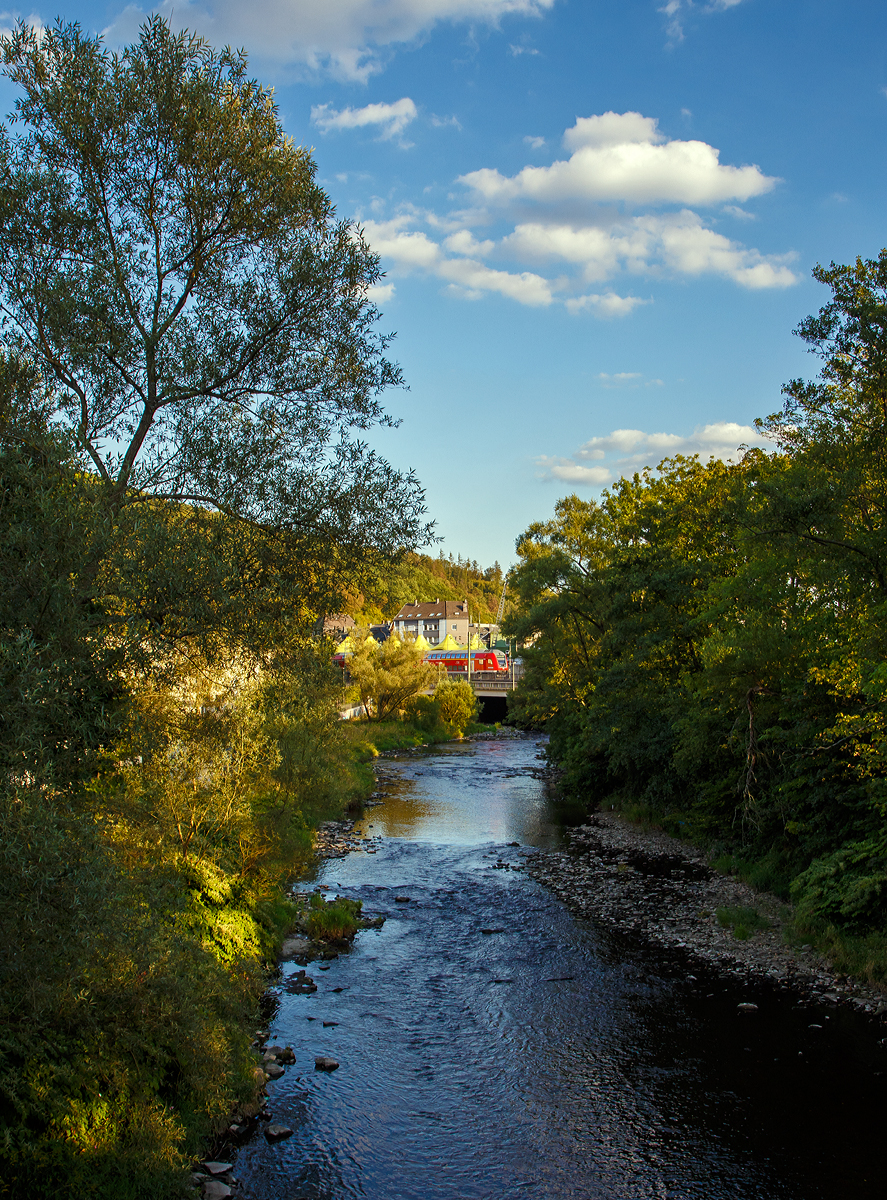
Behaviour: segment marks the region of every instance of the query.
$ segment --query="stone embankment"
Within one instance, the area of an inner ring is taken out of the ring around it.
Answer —
[[[723,974],[752,981],[765,980],[824,1004],[848,1006],[887,1020],[887,995],[862,982],[836,974],[810,946],[793,947],[785,940],[790,910],[778,897],[758,892],[739,880],[713,871],[698,850],[659,831],[644,830],[611,813],[598,813],[570,834],[568,848],[525,853],[528,873],[551,889],[573,913],[608,928],[637,937],[667,949],[680,951]],[[741,940],[718,920],[717,909],[753,909],[768,927],[751,931],[749,937]]]

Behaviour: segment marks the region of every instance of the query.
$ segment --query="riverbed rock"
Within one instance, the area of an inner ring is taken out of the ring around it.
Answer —
[[[340,1065],[338,1061],[330,1057],[321,1056],[315,1058],[315,1069],[322,1071],[331,1072],[337,1069]]]
[[[309,938],[301,936],[291,936],[284,941],[280,952],[280,958],[283,960],[302,957],[310,953],[312,949],[312,944]]]
[[[288,992],[298,994],[307,994],[315,992],[318,989],[312,977],[308,976],[304,969],[300,969],[297,973],[288,978],[285,985]]]
[[[225,1200],[233,1195],[233,1190],[228,1184],[216,1179],[213,1179],[202,1185],[202,1193],[206,1200]]]
[[[285,1071],[284,1067],[276,1063],[269,1063],[265,1069],[265,1074],[270,1080],[274,1080],[278,1079],[284,1075]]]
[[[280,1141],[292,1135],[293,1131],[290,1127],[280,1123],[272,1123],[267,1126],[264,1131],[266,1139],[270,1142],[275,1142]]]
[[[223,1175],[233,1170],[233,1164],[229,1162],[210,1161],[203,1163],[203,1169],[212,1176],[218,1176]]]

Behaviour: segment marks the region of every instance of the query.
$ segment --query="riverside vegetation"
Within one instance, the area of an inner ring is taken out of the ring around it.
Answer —
[[[823,363],[819,378],[788,383],[783,411],[756,423],[775,442],[772,454],[748,448],[736,464],[675,457],[613,485],[598,502],[569,497],[558,503],[553,520],[532,525],[518,541],[519,564],[508,582],[515,605],[505,631],[525,642],[525,673],[511,707],[516,719],[545,727],[564,791],[588,805],[606,805],[707,847],[716,866],[795,902],[795,932],[827,951],[837,968],[883,984],[887,977],[887,423],[887,250],[876,259],[815,269],[814,277],[831,291],[829,302],[796,330]],[[751,931],[747,914],[723,914],[740,935]]]
[[[136,43],[115,56],[73,24],[36,32],[23,25],[2,43],[6,76],[20,91],[11,128],[0,133],[0,519],[0,1195],[154,1200],[186,1192],[190,1159],[256,1087],[251,1038],[267,965],[297,914],[284,889],[311,855],[314,827],[369,791],[371,745],[338,722],[342,685],[326,647],[308,636],[315,620],[373,587],[428,538],[421,487],[368,449],[361,432],[388,419],[378,397],[401,379],[368,294],[380,269],[357,228],[336,218],[308,153],[285,138],[270,94],[247,75],[245,59],[150,19]],[[320,914],[331,929],[343,913]]]

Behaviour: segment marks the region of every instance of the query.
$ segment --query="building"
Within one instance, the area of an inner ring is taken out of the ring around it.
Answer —
[[[340,613],[331,615],[318,619],[314,627],[315,636],[332,638],[337,641],[341,641],[355,626],[355,621],[350,615]]]
[[[467,600],[461,601],[442,600],[438,598],[432,602],[420,602],[416,600],[403,606],[391,621],[391,633],[402,636],[417,637],[421,634],[432,645],[439,644],[448,634],[462,646],[468,643],[469,615]]]

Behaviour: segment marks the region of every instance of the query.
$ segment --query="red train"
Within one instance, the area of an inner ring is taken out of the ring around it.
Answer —
[[[509,669],[508,655],[497,650],[480,649],[471,651],[471,672],[490,672],[507,673]],[[448,672],[467,671],[468,667],[467,649],[451,650],[432,650],[425,655],[426,662],[443,666]]]

